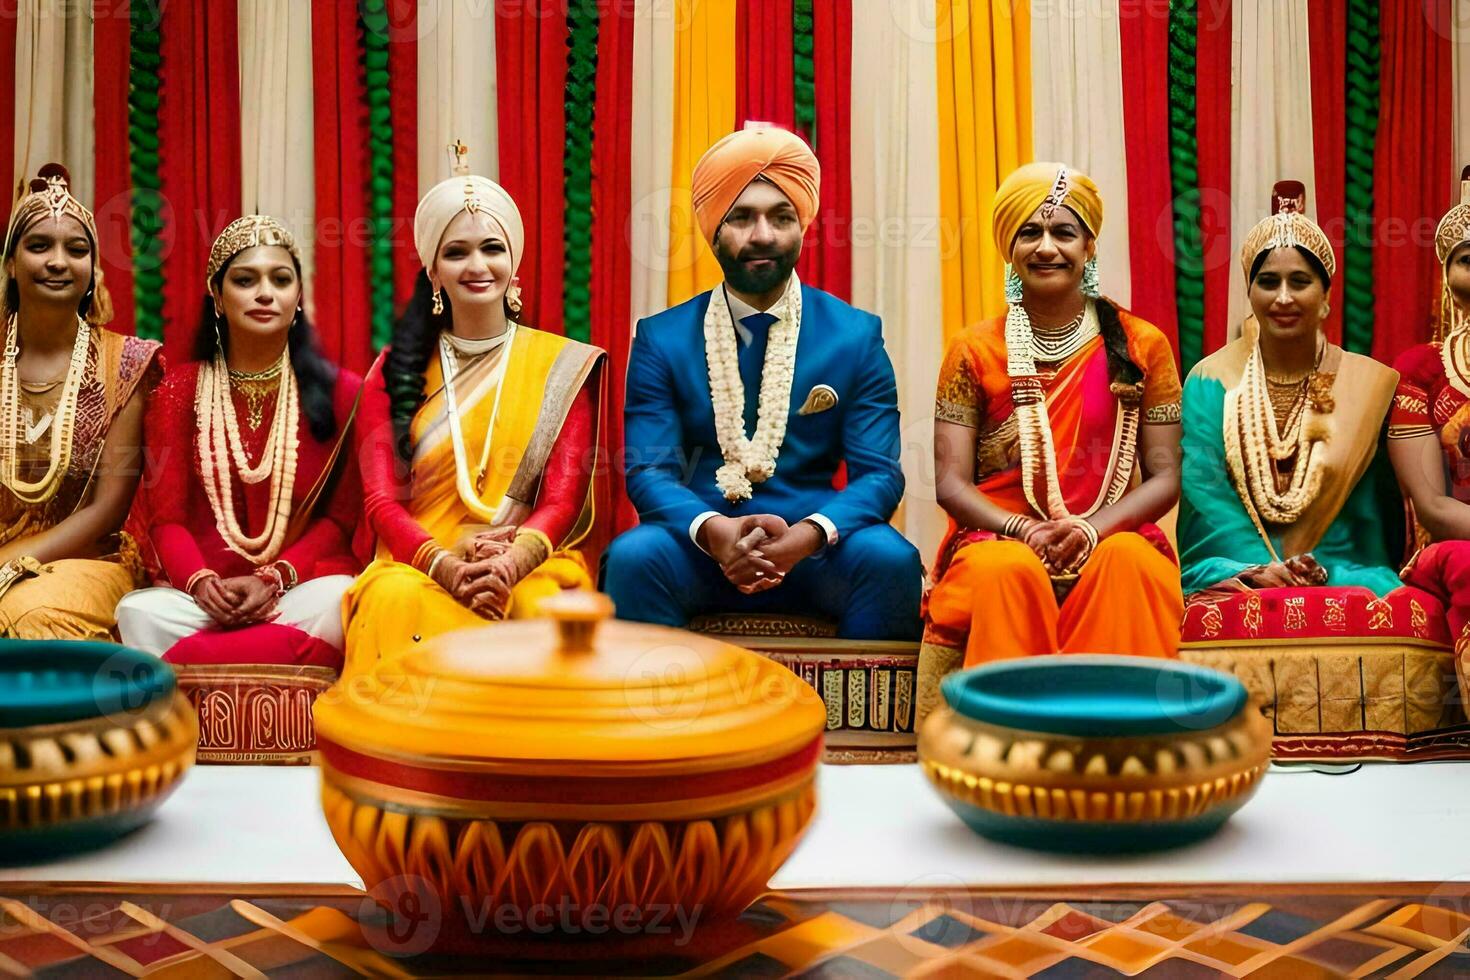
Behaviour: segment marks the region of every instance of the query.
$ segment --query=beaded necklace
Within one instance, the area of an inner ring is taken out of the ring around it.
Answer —
[[[222,352],[217,352],[213,362],[201,364],[196,390],[197,444],[202,482],[221,537],[229,548],[258,566],[277,559],[289,524],[298,456],[298,393],[294,371],[282,369],[275,417],[258,465],[250,468],[233,407],[230,374]],[[254,484],[269,476],[269,509],[261,534],[250,536],[242,529],[235,511],[231,460],[245,483]]]
[[[90,328],[78,317],[75,341],[63,387],[53,416],[48,468],[38,481],[27,481],[19,475],[18,439],[22,421],[20,383],[18,377],[19,332],[16,317],[12,315],[7,322],[3,357],[0,361],[0,480],[21,502],[41,505],[56,495],[65,479],[71,460],[73,436],[81,387],[86,370],[90,341]]]

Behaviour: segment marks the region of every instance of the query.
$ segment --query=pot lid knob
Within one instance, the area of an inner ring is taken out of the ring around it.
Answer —
[[[592,652],[595,633],[599,623],[613,616],[614,608],[612,600],[604,594],[588,590],[567,590],[541,601],[540,610],[556,623],[560,641],[559,652],[570,655],[582,655]]]

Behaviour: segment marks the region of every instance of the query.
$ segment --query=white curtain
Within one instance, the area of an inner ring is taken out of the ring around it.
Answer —
[[[1447,199],[1452,202],[1459,201],[1459,176],[1463,168],[1470,164],[1470,0],[1455,0],[1452,15],[1452,38],[1454,85],[1453,107],[1455,124],[1454,145],[1455,157],[1452,175],[1452,196]]]
[[[933,560],[946,523],[936,503],[932,440],[936,383],[944,351],[939,219],[940,215],[934,0],[864,0],[853,19],[851,166],[853,222],[853,298],[855,306],[878,313],[883,319],[886,347],[895,367],[902,424],[902,461],[908,486],[897,524],[929,564]]]
[[[1068,163],[1087,173],[1099,187],[1103,198],[1105,218],[1098,251],[1099,273],[1104,293],[1126,307],[1131,304],[1131,266],[1128,213],[1129,208],[1118,0],[1042,0],[1031,5],[1033,141],[1035,159]]]
[[[452,173],[447,147],[458,140],[469,148],[467,162],[472,172],[495,180],[498,176],[497,95],[494,4],[489,0],[418,0],[418,162],[420,195]]]
[[[95,154],[93,96],[93,35],[90,5],[72,0],[19,0],[17,5],[15,78],[14,83],[15,127],[14,163],[16,181],[29,180],[45,163],[59,162],[68,168],[73,194],[90,207],[95,207]],[[14,193],[14,187],[7,189],[7,201]]]
[[[676,18],[674,0],[635,0],[631,170],[631,206],[627,236],[631,254],[631,308],[633,323],[667,307],[670,224],[670,177],[673,154],[674,75]]]
[[[277,0],[238,0],[242,175],[241,214],[262,213],[278,218],[293,232],[302,255],[304,282],[313,282],[315,228],[315,188],[312,29],[310,4]],[[306,290],[307,314],[312,314],[315,296]]]
[[[1235,339],[1249,310],[1246,285],[1237,259],[1247,231],[1269,213],[1272,188],[1278,180],[1299,180],[1307,190],[1307,213],[1316,219],[1310,59],[1307,0],[1236,0],[1233,21],[1232,111],[1232,190],[1231,287],[1229,309],[1229,339]]]

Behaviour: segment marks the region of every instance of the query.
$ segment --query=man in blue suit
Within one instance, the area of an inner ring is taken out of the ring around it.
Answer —
[[[917,550],[887,523],[903,495],[896,386],[878,318],[798,281],[794,273],[804,235],[818,208],[819,165],[800,137],[774,128],[747,129],[724,138],[701,158],[692,178],[695,215],[726,277],[722,286],[639,323],[630,356],[625,411],[627,489],[642,523],[611,543],[603,582],[622,618],[678,626],[708,612],[771,612],[815,614],[834,619],[843,638],[917,639],[922,572]],[[833,479],[845,461],[848,483],[836,490]]]

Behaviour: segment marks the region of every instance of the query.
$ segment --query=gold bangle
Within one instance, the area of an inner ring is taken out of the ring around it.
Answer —
[[[428,574],[428,565],[436,555],[440,548],[437,542],[433,537],[429,537],[418,547],[410,563],[415,568]]]
[[[278,559],[274,564],[277,569],[283,575],[283,590],[288,591],[297,586],[300,580],[297,572],[292,564],[288,561],[283,559]]]
[[[515,546],[525,548],[537,557],[536,566],[544,563],[551,555],[554,549],[548,536],[538,529],[521,527],[517,533],[513,542]]]
[[[439,563],[451,554],[450,550],[443,548],[438,548],[437,552],[429,562],[427,568],[424,572],[432,581],[434,578],[434,573]]]
[[[193,574],[187,581],[184,591],[191,596],[197,584],[207,578],[213,577],[218,578],[219,574],[213,570],[208,568],[204,568]]]

